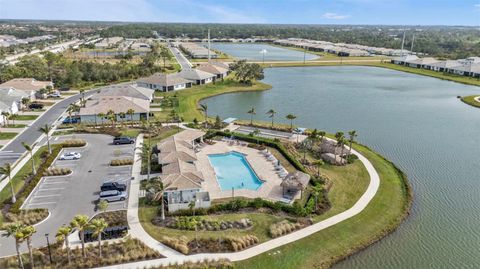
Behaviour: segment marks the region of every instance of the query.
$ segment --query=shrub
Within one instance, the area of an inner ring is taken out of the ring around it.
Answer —
[[[189,249],[187,243],[188,243],[186,238],[185,237],[175,238],[164,236],[162,239],[162,243],[186,255],[187,254],[189,253]]]
[[[88,143],[85,140],[81,139],[69,139],[71,140],[66,140],[61,143],[62,147],[82,147],[86,145]]]
[[[244,235],[246,236],[234,237],[228,237],[226,240],[230,243],[231,249],[232,250],[236,252],[236,251],[240,251],[249,247],[259,242],[259,240],[256,236],[252,235]]]
[[[61,176],[70,174],[72,172],[71,169],[67,168],[63,168],[54,167],[47,169],[44,174],[44,176]]]
[[[113,166],[120,166],[129,165],[133,165],[133,159],[129,158],[130,159],[115,159],[111,161],[110,165]]]
[[[10,222],[18,222],[27,225],[32,225],[37,223],[45,219],[48,215],[48,209],[39,208],[38,209],[20,210],[20,212],[16,214],[10,212],[5,215],[6,219]]]
[[[298,223],[299,222],[294,223],[287,220],[284,220],[270,225],[269,230],[269,235],[273,238],[274,238],[285,235],[299,229],[303,228],[306,224]]]

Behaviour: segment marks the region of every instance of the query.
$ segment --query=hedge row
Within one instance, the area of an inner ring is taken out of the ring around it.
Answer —
[[[275,212],[279,212],[281,211],[295,216],[306,217],[314,212],[314,207],[303,207],[296,201],[291,205],[278,201],[274,202],[266,200],[260,198],[256,198],[252,200],[248,200],[241,198],[237,198],[226,203],[216,204],[213,205],[208,208],[199,208],[195,209],[195,215],[207,215],[219,212],[226,211],[238,211],[242,209],[250,208],[257,209],[264,208],[268,208]],[[169,212],[169,216],[187,216],[193,214],[192,210],[188,209],[183,209],[173,212]]]
[[[283,145],[281,144],[279,140],[274,140],[262,137],[256,137],[244,134],[232,132],[216,131],[209,131],[205,138],[212,138],[216,136],[220,136],[231,137],[232,135],[237,139],[245,141],[251,143],[257,143],[257,142],[266,146],[274,148],[278,150],[297,170],[307,173],[305,168],[297,159],[290,155]]]

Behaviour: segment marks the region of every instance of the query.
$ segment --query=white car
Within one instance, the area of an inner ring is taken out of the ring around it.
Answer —
[[[81,154],[77,152],[67,152],[63,154],[58,158],[61,160],[76,160],[81,158]]]

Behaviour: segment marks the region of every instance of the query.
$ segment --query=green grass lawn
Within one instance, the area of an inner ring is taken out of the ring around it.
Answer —
[[[376,195],[364,211],[358,215],[303,239],[273,250],[281,253],[276,255],[269,255],[265,253],[247,260],[235,263],[236,268],[246,268],[250,269],[261,268],[327,268],[337,261],[376,241],[397,227],[406,215],[411,199],[408,184],[402,173],[395,168],[393,164],[364,146],[357,145],[354,147],[370,160],[380,175],[381,181],[380,187]],[[340,191],[332,187],[331,199],[333,204],[342,200],[345,205],[352,204],[353,199],[349,198],[348,194],[334,193]],[[332,210],[341,210],[341,208],[332,207]],[[349,186],[356,184],[343,182]],[[358,187],[358,193],[362,187]]]
[[[14,118],[14,120],[34,120],[39,117],[38,116],[38,115],[16,115]],[[13,121],[11,117],[10,116],[10,120],[12,120]]]
[[[0,132],[0,140],[14,139],[13,138],[19,133],[11,132]]]
[[[265,241],[270,239],[268,235],[268,227],[272,224],[283,220],[284,218],[266,214],[258,213],[249,213],[247,214],[240,213],[236,214],[215,215],[207,216],[201,216],[208,220],[222,220],[226,221],[231,220],[239,220],[242,218],[250,218],[253,222],[253,228],[244,230],[238,229],[232,229],[220,231],[198,231],[198,238],[213,238],[244,235],[251,234],[257,236],[260,241]],[[150,235],[157,240],[162,240],[163,236],[176,237],[184,236],[190,239],[195,239],[195,231],[190,231],[175,229],[161,227],[153,225],[151,221],[157,215],[158,207],[139,207],[139,215],[140,221],[143,227],[147,232]]]
[[[179,105],[176,109],[180,116],[184,118],[185,121],[192,121],[195,117],[198,120],[204,119],[202,113],[197,109],[199,101],[205,98],[216,95],[227,93],[245,91],[260,91],[270,89],[271,86],[261,82],[256,81],[253,85],[248,85],[242,84],[231,78],[227,78],[225,81],[221,82],[212,83],[200,86],[194,86],[194,87],[173,93],[156,93],[157,96],[168,95],[172,95],[176,94],[179,100]],[[170,111],[167,110],[155,113],[156,117],[162,118],[167,118]]]
[[[478,102],[473,98],[480,96],[478,95],[472,95],[470,96],[466,96],[461,98],[461,102],[462,101],[467,104],[472,106],[480,108],[480,102]]]
[[[10,124],[6,126],[4,127],[6,128],[23,128],[27,126],[26,124]]]

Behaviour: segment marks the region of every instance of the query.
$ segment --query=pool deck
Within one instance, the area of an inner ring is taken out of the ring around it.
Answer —
[[[201,149],[197,154],[197,166],[204,175],[205,181],[202,185],[203,190],[209,191],[211,199],[230,198],[232,197],[232,191],[228,190],[222,191],[216,178],[215,172],[209,161],[208,155],[215,154],[222,154],[232,151],[236,151],[246,155],[245,157],[259,178],[265,182],[256,190],[238,189],[234,191],[235,198],[239,196],[249,198],[261,198],[274,201],[282,200],[283,196],[281,184],[282,180],[276,172],[273,162],[269,161],[262,155],[260,151],[246,146],[229,145],[227,142],[218,141],[213,145],[208,145]]]

